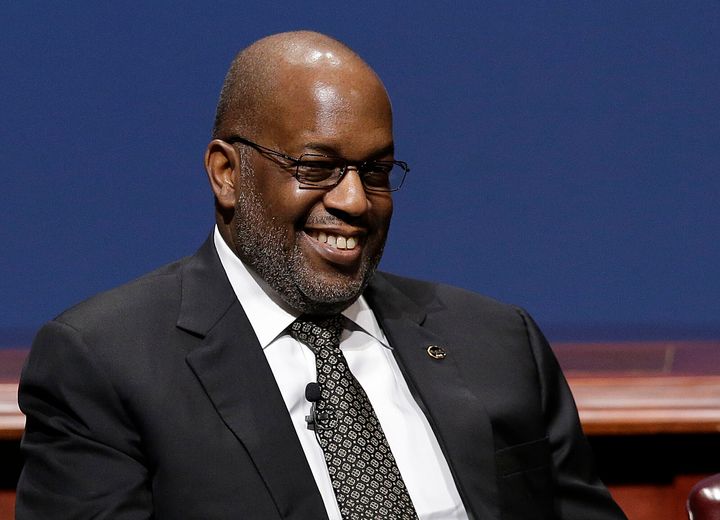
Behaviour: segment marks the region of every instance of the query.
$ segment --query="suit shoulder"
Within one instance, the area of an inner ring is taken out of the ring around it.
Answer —
[[[420,280],[383,272],[377,274],[391,286],[418,305],[426,309],[436,307],[442,307],[455,312],[459,308],[468,307],[475,312],[481,310],[485,312],[506,313],[516,316],[520,309],[514,305],[502,302],[492,298],[472,291],[447,284]]]
[[[56,317],[53,321],[59,322],[74,328],[86,328],[96,326],[106,327],[111,323],[122,322],[129,325],[135,320],[160,313],[173,301],[179,301],[180,283],[179,273],[189,257],[186,257],[161,267],[136,279],[106,291],[97,294],[69,308]]]

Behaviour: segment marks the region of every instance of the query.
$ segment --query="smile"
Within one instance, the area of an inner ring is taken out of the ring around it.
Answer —
[[[358,238],[351,236],[345,236],[337,234],[331,234],[321,231],[313,231],[308,233],[312,238],[319,242],[340,250],[352,250],[358,245]]]

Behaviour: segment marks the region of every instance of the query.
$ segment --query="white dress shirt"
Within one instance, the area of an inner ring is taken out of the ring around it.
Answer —
[[[387,340],[367,302],[362,296],[342,313],[356,325],[355,330],[344,330],[341,339],[341,347],[350,369],[365,391],[375,411],[414,505],[421,520],[466,520],[467,516],[448,466],[429,423],[413,398],[395,360]],[[228,246],[216,227],[214,242],[224,269],[264,351],[281,393],[328,513],[330,520],[342,520],[322,451],[312,430],[307,429],[305,417],[310,412],[310,404],[304,397],[306,385],[316,380],[315,356],[310,349],[290,336],[286,329],[299,315],[285,305],[271,288],[241,262]]]

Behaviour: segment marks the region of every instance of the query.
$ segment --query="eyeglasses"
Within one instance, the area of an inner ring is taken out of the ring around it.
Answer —
[[[316,188],[327,188],[337,186],[349,168],[354,168],[357,172],[366,191],[389,192],[398,190],[402,185],[406,175],[410,170],[406,162],[400,161],[353,161],[321,154],[304,154],[297,158],[263,146],[237,135],[233,135],[221,140],[230,144],[239,143],[249,146],[264,154],[283,159],[296,168],[294,176],[301,185]]]

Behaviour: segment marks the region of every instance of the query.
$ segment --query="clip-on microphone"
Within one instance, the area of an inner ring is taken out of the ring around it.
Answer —
[[[307,424],[307,428],[310,430],[315,430],[321,420],[323,420],[326,414],[318,414],[316,410],[316,406],[321,397],[321,388],[318,382],[311,382],[307,384],[305,391],[305,396],[306,400],[312,403],[310,411],[310,414],[305,417]]]

